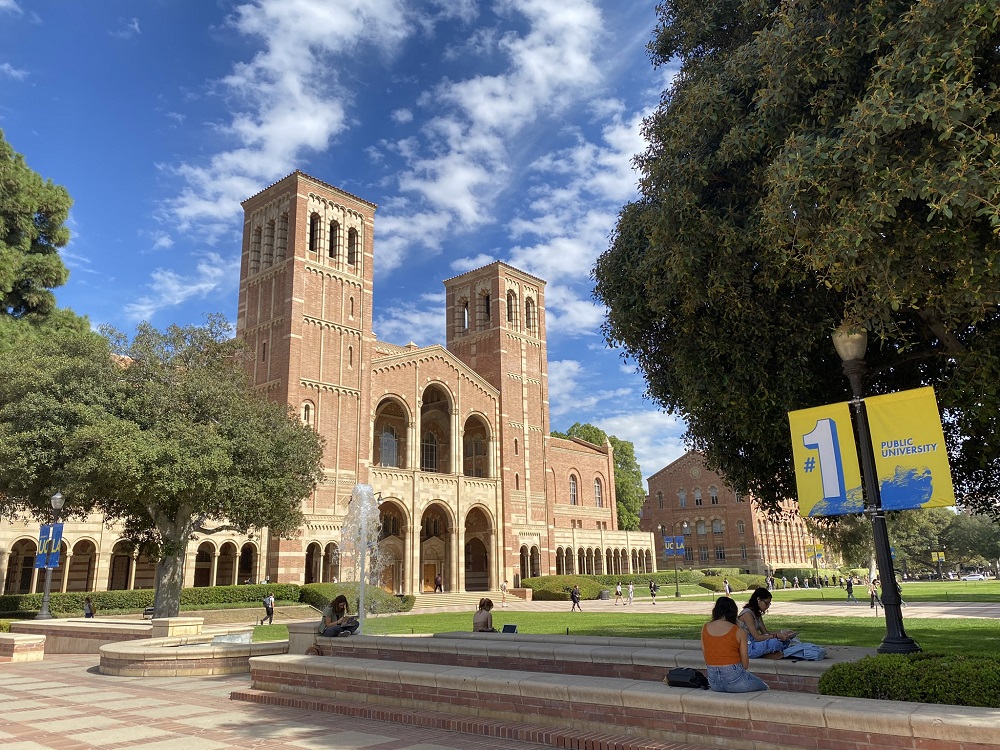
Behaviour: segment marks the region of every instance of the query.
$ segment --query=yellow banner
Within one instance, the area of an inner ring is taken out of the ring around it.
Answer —
[[[802,516],[825,516],[858,513],[864,511],[860,468],[849,407],[846,402],[789,412],[789,416],[799,507]]]
[[[925,387],[865,399],[883,508],[889,510],[913,509],[954,505],[955,499],[946,446],[933,388]]]

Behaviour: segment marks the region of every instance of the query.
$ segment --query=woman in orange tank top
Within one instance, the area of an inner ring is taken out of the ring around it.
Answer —
[[[713,609],[711,622],[703,626],[701,637],[710,687],[714,691],[735,693],[768,690],[767,686],[759,677],[748,671],[749,663],[747,633],[737,625],[738,606],[731,598],[724,596],[718,599]]]

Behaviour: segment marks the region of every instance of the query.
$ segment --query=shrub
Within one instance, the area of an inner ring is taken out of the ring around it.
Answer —
[[[1000,708],[1000,656],[972,656],[945,654],[916,653],[912,654],[882,654],[865,658],[857,662],[834,664],[820,677],[819,690],[821,694],[841,696],[928,703]]]
[[[570,597],[570,592],[574,585],[579,585],[582,599],[597,599],[601,590],[609,587],[600,584],[591,577],[585,576],[569,575],[565,576],[543,576],[521,580],[521,585],[532,590],[532,600],[545,600],[568,601]]]
[[[746,585],[746,590],[752,590],[758,588],[767,588],[767,581],[765,576],[759,575],[747,575],[741,577]]]
[[[336,596],[343,594],[348,598],[350,612],[358,612],[359,598],[359,584],[355,582],[345,582],[341,583],[330,583],[308,584],[301,587],[300,600],[322,611]],[[402,599],[375,585],[365,585],[365,600],[366,612],[371,614],[404,611]]]
[[[411,611],[415,603],[416,597],[411,594],[405,594],[403,595],[398,595],[401,606],[400,612],[407,612]]]
[[[646,587],[651,579],[662,588],[674,585],[674,575],[673,570],[644,574],[631,574],[613,575],[607,574],[587,576],[583,575],[573,576],[577,578],[592,580],[597,583],[605,589],[612,590],[619,581],[625,586],[630,582],[637,587],[641,586]],[[678,583],[685,584],[695,584],[704,578],[704,573],[699,570],[678,570]]]
[[[711,591],[718,592],[723,592],[725,578],[717,576],[706,576],[698,585]],[[732,591],[745,591],[748,587],[746,581],[740,577],[734,576],[728,576]]]

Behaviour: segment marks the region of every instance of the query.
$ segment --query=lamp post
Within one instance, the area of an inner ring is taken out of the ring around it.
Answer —
[[[50,600],[52,573],[53,568],[46,564],[45,573],[44,592],[40,610],[35,619],[45,620],[53,618],[50,612]],[[51,506],[53,510],[53,525],[58,524],[61,510],[64,506],[65,501],[62,493],[58,491],[50,497]]]
[[[867,415],[863,400],[864,392],[864,380],[867,369],[864,359],[867,343],[867,331],[845,324],[835,330],[832,337],[834,346],[842,361],[843,371],[850,383],[853,397],[851,401],[860,454],[866,513],[871,515],[877,566],[882,585],[882,600],[886,623],[886,634],[877,650],[880,653],[912,653],[920,650],[919,645],[905,633],[902,619],[900,591],[896,583],[890,549],[885,516],[882,506]]]
[[[672,555],[674,563],[675,583],[675,597],[680,598],[679,583],[678,564],[677,559],[678,555],[678,551],[676,543],[674,543],[672,549]],[[688,524],[686,520],[679,522],[675,521],[670,527],[671,535],[674,536],[674,531],[678,523],[681,523],[682,532],[688,528]],[[666,528],[662,523],[659,527],[661,534],[661,539]]]

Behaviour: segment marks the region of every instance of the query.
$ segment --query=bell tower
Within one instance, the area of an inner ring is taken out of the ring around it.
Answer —
[[[237,333],[255,354],[249,366],[253,383],[275,401],[288,403],[304,422],[314,427],[326,440],[324,481],[304,504],[307,523],[328,523],[344,514],[354,484],[368,481],[370,370],[372,346],[373,230],[375,205],[297,170],[242,203],[245,213],[237,322]],[[300,540],[272,540],[267,569],[271,580],[286,582],[306,581]]]
[[[545,281],[500,262],[445,280],[447,303],[447,349],[501,391],[498,441],[501,453],[500,464],[503,470],[503,524],[506,567],[516,568],[521,544],[538,547],[545,560],[549,546],[550,510],[546,501],[546,442],[549,432],[547,373],[547,351],[545,329]]]

